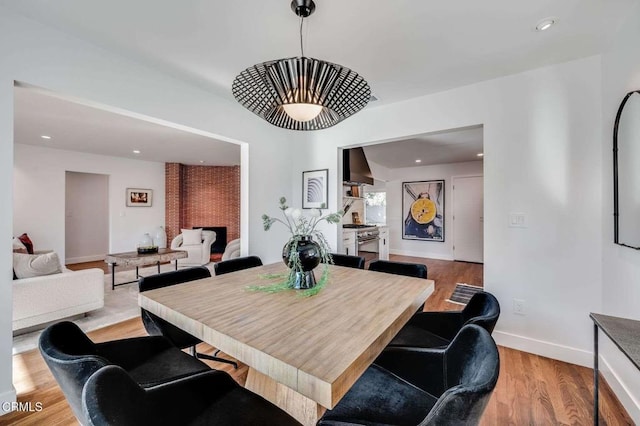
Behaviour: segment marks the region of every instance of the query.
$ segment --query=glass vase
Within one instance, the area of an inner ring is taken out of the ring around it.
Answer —
[[[153,239],[155,247],[156,246],[159,248],[167,248],[167,236],[165,230],[163,226],[160,226],[154,230],[154,237]]]

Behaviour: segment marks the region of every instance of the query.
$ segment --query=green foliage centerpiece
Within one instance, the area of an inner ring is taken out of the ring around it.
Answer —
[[[288,207],[284,196],[279,199],[279,207],[285,220],[266,215],[262,215],[264,230],[268,231],[274,223],[279,222],[286,226],[292,235],[283,248],[283,261],[290,269],[288,274],[282,275],[269,276],[266,278],[280,278],[284,280],[273,285],[252,287],[252,289],[273,292],[291,289],[298,289],[303,290],[302,294],[306,296],[317,294],[324,286],[328,279],[328,264],[333,262],[331,257],[329,244],[321,231],[317,229],[318,225],[324,221],[331,224],[339,223],[342,217],[342,211],[323,215],[321,209],[311,209],[308,216],[303,215],[301,209]],[[325,264],[321,277],[317,282],[312,270],[321,262]]]

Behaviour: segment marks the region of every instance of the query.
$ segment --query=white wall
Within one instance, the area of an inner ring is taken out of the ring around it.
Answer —
[[[16,393],[11,381],[12,375],[12,327],[12,290],[9,284],[10,277],[9,272],[12,267],[12,254],[10,246],[2,244],[0,248],[0,272],[4,278],[4,282],[0,286],[0,402],[10,402],[16,400]],[[13,81],[0,78],[0,165],[0,206],[11,206],[13,193],[12,189],[13,171]],[[8,239],[13,233],[12,223],[13,213],[11,208],[1,208],[0,213],[0,232],[3,239]],[[0,414],[4,413],[0,406]]]
[[[135,250],[137,244],[146,232],[152,233],[154,229],[165,223],[165,170],[164,163],[152,162],[67,151],[20,144],[15,144],[14,202],[14,233],[28,232],[36,246],[56,250],[64,263],[65,243],[65,172],[69,171],[109,175],[109,252],[113,253]],[[126,207],[126,191],[128,187],[153,189],[153,201],[151,207]]]
[[[155,69],[117,55],[25,18],[0,6],[0,203],[8,208],[0,209],[0,240],[7,242],[0,246],[0,269],[6,281],[0,288],[0,401],[11,401],[15,396],[11,381],[11,299],[11,251],[9,244],[13,231],[12,185],[13,173],[13,81],[23,82],[76,98],[176,124],[206,132],[226,141],[242,143],[242,199],[243,221],[241,233],[248,243],[242,248],[262,257],[265,262],[277,261],[287,235],[282,230],[273,229],[268,236],[262,229],[261,213],[268,212],[277,213],[277,198],[282,195],[291,198],[291,146],[302,138],[298,133],[279,129],[261,120],[230,99],[223,99],[209,91],[159,72]],[[125,241],[129,236],[129,231],[113,236],[114,240]],[[131,220],[138,216],[132,213],[123,219]],[[63,223],[64,218],[54,217],[55,223]],[[58,250],[65,248],[59,240],[56,244]],[[149,223],[150,229],[163,222]]]
[[[453,176],[483,175],[483,161],[474,161],[473,162],[457,163],[426,166],[390,169],[389,180],[386,184],[387,202],[387,223],[390,235],[390,253],[395,254],[449,260],[453,260],[453,237],[452,180]],[[444,242],[402,240],[402,228],[404,221],[402,210],[402,182],[430,180],[440,180],[445,179],[444,203],[445,223]]]
[[[602,104],[603,120],[601,155],[603,159],[603,201],[602,205],[603,225],[603,267],[602,304],[601,313],[640,320],[640,251],[613,244],[613,196],[612,177],[613,170],[612,139],[615,116],[620,103],[627,92],[640,89],[640,50],[637,45],[640,38],[640,5],[636,5],[630,13],[626,22],[619,32],[611,48],[602,58],[603,74],[602,84],[603,90],[603,100]],[[635,422],[640,424],[640,372],[605,337],[601,337],[602,345],[600,352],[602,356],[602,366],[606,378]],[[635,225],[640,227],[640,222]]]
[[[72,172],[68,171],[65,174],[65,250],[64,255],[65,263],[75,263],[102,260],[109,251],[109,176],[101,174]],[[20,192],[20,188],[14,188],[14,193]],[[19,215],[14,213],[14,218]]]
[[[480,83],[391,105],[368,108],[336,126],[313,135],[313,144],[306,150],[299,148],[294,160],[296,176],[302,170],[330,167],[330,173],[337,169],[335,148],[476,125],[484,125],[485,287],[501,301],[502,313],[494,334],[500,344],[583,365],[591,365],[592,329],[588,314],[601,308],[601,236],[602,211],[594,207],[602,204],[601,93],[600,57],[592,57]],[[527,228],[508,228],[509,212],[526,213]],[[514,298],[525,300],[526,315],[514,315],[512,308]],[[293,194],[300,192],[299,183]]]

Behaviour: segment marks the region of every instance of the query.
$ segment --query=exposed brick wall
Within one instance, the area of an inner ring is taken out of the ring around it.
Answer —
[[[166,163],[166,227],[169,240],[179,234],[181,228],[190,228],[194,226],[227,226],[227,241],[239,238],[240,206],[240,166],[226,167],[204,166],[190,166],[174,163]]]
[[[178,163],[165,163],[165,186],[166,194],[165,217],[165,228],[167,233],[168,245],[175,236],[180,233],[180,218],[179,214],[181,210],[180,204],[182,177],[182,165]]]

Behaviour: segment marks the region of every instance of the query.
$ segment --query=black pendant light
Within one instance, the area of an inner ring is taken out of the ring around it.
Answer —
[[[270,61],[254,65],[241,72],[235,79],[232,86],[233,95],[240,104],[275,126],[293,130],[317,130],[331,127],[365,107],[369,101],[371,93],[368,83],[357,73],[344,66],[304,56],[302,44],[302,26],[304,18],[310,16],[315,9],[315,3],[311,0],[294,0],[291,4],[292,10],[301,18],[300,31],[301,56]]]

